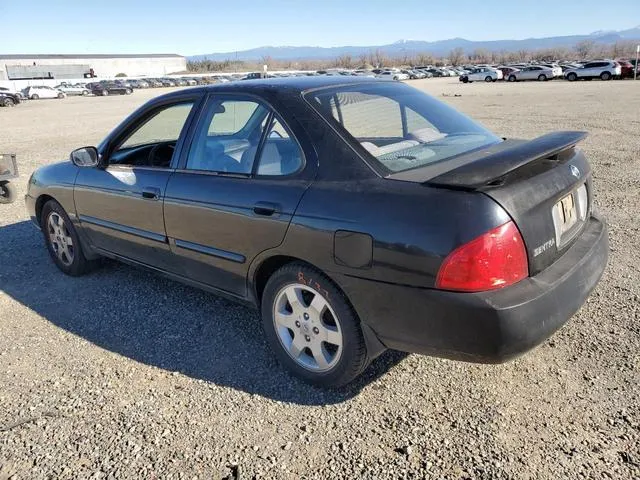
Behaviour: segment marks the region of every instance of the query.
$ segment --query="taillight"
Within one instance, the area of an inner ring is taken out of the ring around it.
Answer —
[[[513,221],[509,222],[495,228],[459,247],[449,254],[444,261],[439,270],[436,281],[436,288],[456,291],[473,292],[485,291],[502,288],[514,284],[528,276],[528,263],[526,251],[523,240],[519,231]]]

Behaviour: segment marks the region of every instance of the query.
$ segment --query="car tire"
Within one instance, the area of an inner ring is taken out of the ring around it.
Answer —
[[[601,73],[600,77],[602,81],[606,81],[611,80],[612,76],[611,73],[605,71]]]
[[[62,93],[58,93],[57,98],[60,99],[64,98],[66,96]]]
[[[463,83],[468,83],[469,81],[468,77],[463,77],[462,80]]]
[[[35,94],[34,93],[31,97],[32,100],[37,100],[39,99],[39,95]]]
[[[493,80],[491,76],[486,76],[485,78],[485,82],[492,82]]]
[[[102,90],[101,92],[101,96],[107,96],[109,95],[109,91],[105,89],[106,90]]]
[[[16,200],[17,196],[17,190],[15,185],[8,181],[0,182],[0,204],[7,204],[12,203]]]
[[[547,79],[546,75],[542,74],[541,73],[538,77],[538,81],[547,81]]]
[[[52,259],[58,268],[64,273],[71,276],[80,276],[90,271],[96,262],[87,260],[82,249],[78,235],[69,217],[62,206],[54,200],[50,200],[43,206],[40,220],[40,224],[47,248]]]
[[[342,291],[323,273],[303,263],[294,262],[286,265],[275,272],[269,279],[262,295],[261,312],[263,328],[267,339],[279,362],[293,374],[307,383],[323,387],[340,387],[350,382],[364,371],[369,362],[366,346],[358,317]],[[293,307],[290,298],[294,298]]]
[[[89,95],[89,91],[87,90],[83,90],[82,92],[82,96],[86,96]]]
[[[2,105],[5,107],[14,107],[15,105],[15,103],[13,99],[8,97],[2,100]]]
[[[566,78],[567,78],[567,80],[572,82],[577,80],[577,74],[573,73],[569,73]]]
[[[130,89],[126,89],[125,92],[126,95],[128,95],[132,94],[133,91]]]
[[[508,81],[511,82],[516,82],[517,80],[517,78],[513,75],[511,75],[508,77]]]

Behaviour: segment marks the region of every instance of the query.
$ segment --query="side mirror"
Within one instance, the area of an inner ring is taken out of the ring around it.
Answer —
[[[82,147],[72,151],[70,155],[70,159],[75,166],[82,167],[94,167],[98,165],[99,161],[99,156],[98,152],[96,148],[91,146],[86,147]]]

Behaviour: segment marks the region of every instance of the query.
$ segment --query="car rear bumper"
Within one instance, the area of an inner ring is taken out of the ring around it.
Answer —
[[[559,260],[539,274],[508,288],[485,293],[458,293],[394,285],[352,278],[342,278],[344,288],[361,318],[386,347],[398,350],[482,363],[500,363],[519,355],[538,345],[556,331],[581,307],[597,284],[605,269],[608,256],[608,240],[605,223],[592,216],[580,237]]]

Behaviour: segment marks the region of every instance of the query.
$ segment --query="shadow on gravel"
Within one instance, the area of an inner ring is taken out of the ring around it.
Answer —
[[[0,290],[54,324],[103,348],[143,363],[213,383],[280,401],[306,405],[317,405],[338,403],[351,398],[406,357],[402,352],[388,352],[377,359],[355,383],[338,391],[325,391],[307,385],[287,375],[278,364],[264,341],[258,316],[255,311],[201,291],[134,268],[106,261],[101,269],[80,278],[72,278],[60,273],[47,254],[40,232],[28,221],[0,227]]]

